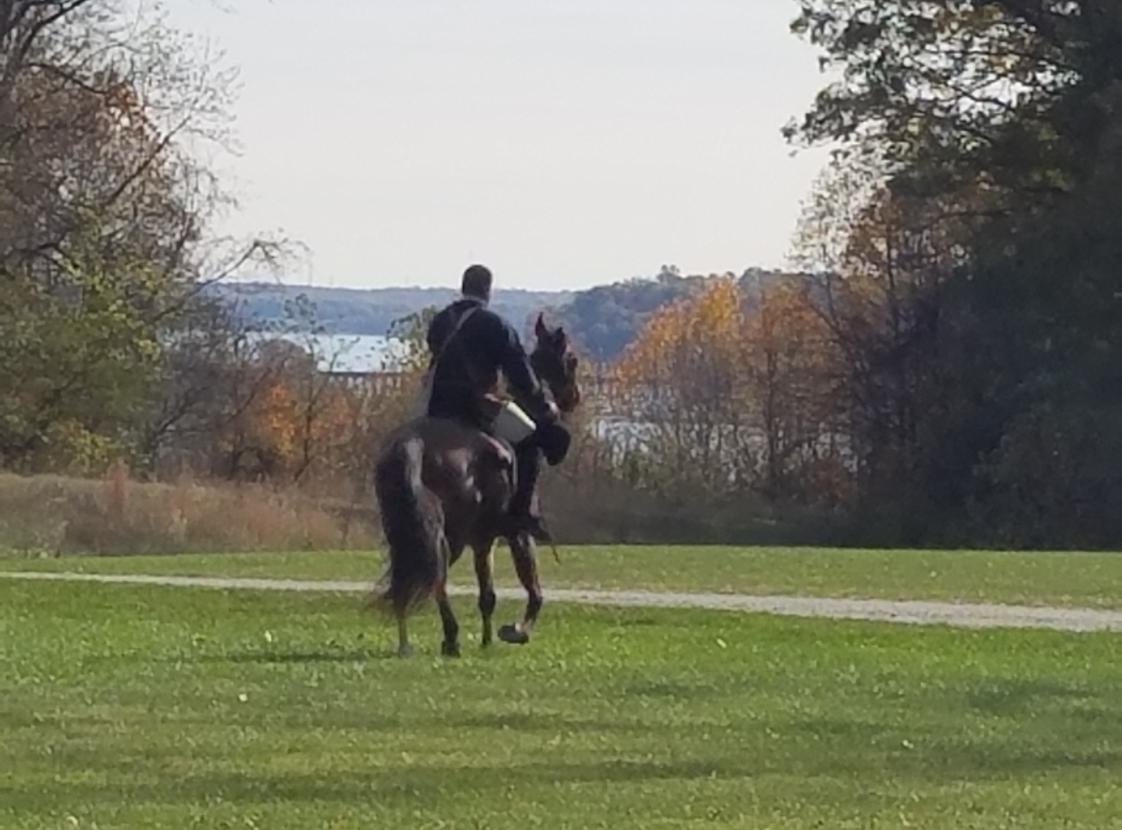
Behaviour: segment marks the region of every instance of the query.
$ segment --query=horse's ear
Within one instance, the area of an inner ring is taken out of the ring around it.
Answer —
[[[544,312],[542,312],[537,319],[535,327],[535,334],[537,338],[541,339],[546,337],[550,333],[544,321]]]

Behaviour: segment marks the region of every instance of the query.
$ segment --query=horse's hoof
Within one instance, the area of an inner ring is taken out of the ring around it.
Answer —
[[[441,648],[442,655],[446,657],[457,657],[461,656],[460,648],[458,643],[453,643],[443,642]]]
[[[498,632],[499,637],[503,642],[520,645],[528,643],[530,638],[529,633],[517,625],[511,624],[501,626]]]
[[[398,657],[402,658],[406,658],[412,656],[413,650],[410,645],[400,645],[397,652]]]

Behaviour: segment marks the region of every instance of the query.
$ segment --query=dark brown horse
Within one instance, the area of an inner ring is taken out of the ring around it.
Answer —
[[[442,654],[459,655],[458,626],[447,595],[447,573],[466,548],[472,549],[479,588],[478,606],[483,620],[482,645],[492,643],[492,616],[496,601],[492,572],[492,553],[512,492],[513,453],[509,447],[469,425],[450,420],[424,417],[409,422],[391,435],[376,465],[376,491],[389,552],[388,584],[380,600],[393,611],[398,623],[400,655],[410,654],[405,617],[430,597],[435,597],[443,627]],[[539,316],[531,362],[562,412],[571,412],[581,401],[577,380],[577,360],[562,329],[550,329]],[[529,597],[522,622],[500,627],[499,635],[505,642],[526,643],[542,604],[534,541],[524,534],[507,539],[518,576]]]

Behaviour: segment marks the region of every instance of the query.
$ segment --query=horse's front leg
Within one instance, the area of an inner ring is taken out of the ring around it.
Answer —
[[[499,629],[499,636],[505,643],[524,644],[529,641],[532,627],[540,611],[543,601],[537,570],[534,543],[526,535],[521,535],[515,539],[510,540],[511,551],[518,577],[527,594],[527,605],[522,622],[503,626]]]
[[[482,620],[482,647],[490,646],[493,638],[492,619],[493,613],[496,603],[496,596],[493,583],[493,547],[491,543],[484,546],[478,546],[474,548],[474,562],[479,588],[478,605]]]

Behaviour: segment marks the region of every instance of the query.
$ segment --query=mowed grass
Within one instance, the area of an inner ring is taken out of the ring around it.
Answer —
[[[925,599],[1109,608],[1122,608],[1122,553],[1048,553],[791,548],[659,547],[614,546],[564,548],[559,565],[544,548],[539,556],[544,586],[728,592],[901,599]],[[0,570],[32,570],[368,580],[372,582],[383,571],[380,552],[319,552],[315,553],[187,555],[151,557],[70,557],[55,559],[0,558]],[[517,585],[506,550],[495,552],[500,584]],[[470,562],[461,562],[453,569],[453,581],[471,586],[474,577]]]
[[[431,612],[413,622],[420,654],[406,661],[390,657],[391,628],[360,609],[359,598],[335,595],[0,581],[0,827],[7,828],[568,828],[734,827],[755,828],[1099,828],[1119,825],[1122,809],[1122,639],[1115,635],[912,627],[787,619],[713,612],[618,610],[548,605],[535,641],[526,647],[499,646],[484,655],[470,639],[460,660],[436,658],[437,624]],[[471,602],[460,602],[465,631],[477,625]],[[503,621],[519,609],[501,605]]]

